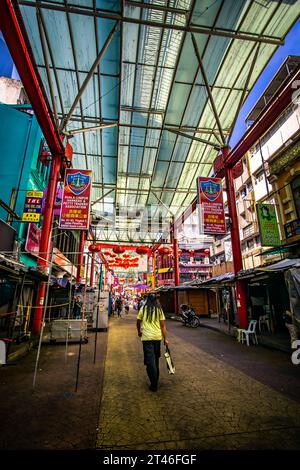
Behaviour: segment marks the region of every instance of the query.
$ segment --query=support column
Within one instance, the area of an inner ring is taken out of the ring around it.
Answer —
[[[80,235],[80,239],[79,250],[77,261],[77,271],[76,282],[78,285],[81,281],[81,267],[83,263],[84,246],[85,238],[85,231],[81,231]]]
[[[232,252],[233,256],[234,272],[236,274],[243,269],[242,256],[241,252],[238,221],[236,205],[236,201],[234,185],[233,170],[232,168],[228,168],[225,163],[224,171],[225,170],[226,187],[227,191],[228,208],[231,225],[230,224],[231,236]],[[237,280],[236,283],[237,311],[238,309],[239,326],[242,328],[247,328],[248,323],[247,312],[247,298],[245,281]],[[224,162],[228,156],[230,151],[229,147],[224,147],[222,151]]]
[[[50,244],[54,207],[61,161],[60,155],[54,155],[51,164],[51,169],[48,184],[48,188],[44,212],[39,253],[39,258],[37,264],[45,271],[48,264],[50,249]],[[32,334],[35,335],[39,334],[41,328],[41,324],[43,313],[43,308],[46,287],[46,283],[43,282],[39,284],[37,293],[36,304],[39,307],[35,309],[35,314],[33,322]]]
[[[178,241],[174,236],[173,241],[173,250],[174,270],[174,281],[175,287],[180,285],[179,264],[178,243]],[[175,288],[174,292],[174,296],[175,312],[176,316],[179,312],[178,299],[178,294]]]
[[[92,253],[91,265],[90,278],[90,286],[93,287],[94,283],[94,273],[95,265],[94,267],[95,263],[95,253]]]

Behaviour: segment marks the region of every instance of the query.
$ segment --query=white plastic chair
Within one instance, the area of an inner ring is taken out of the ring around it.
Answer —
[[[248,329],[238,329],[237,331],[238,337],[238,341],[244,343],[244,339],[246,339],[247,346],[249,346],[249,338],[251,337],[254,343],[257,344],[258,344],[258,342],[256,334],[256,328],[257,320],[251,320],[248,326]]]

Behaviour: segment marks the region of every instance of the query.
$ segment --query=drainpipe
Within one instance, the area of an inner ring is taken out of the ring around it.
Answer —
[[[94,272],[95,266],[94,268],[95,260],[95,253],[92,253],[91,265],[90,278],[90,286],[93,287],[94,283]]]
[[[78,257],[77,262],[77,271],[76,282],[78,285],[81,281],[81,267],[83,264],[84,245],[85,239],[85,231],[81,231],[80,236],[80,240]]]

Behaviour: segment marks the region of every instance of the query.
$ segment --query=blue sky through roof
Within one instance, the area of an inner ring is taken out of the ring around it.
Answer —
[[[248,114],[275,74],[288,55],[300,55],[300,20],[298,20],[285,39],[285,44],[277,49],[275,53],[257,81],[252,91],[249,95],[239,115],[230,141],[230,147],[233,148],[238,142],[246,131],[245,119]]]

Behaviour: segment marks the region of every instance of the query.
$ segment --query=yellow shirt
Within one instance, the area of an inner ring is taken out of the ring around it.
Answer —
[[[141,341],[161,340],[162,336],[160,324],[160,321],[165,320],[165,317],[162,309],[158,307],[158,314],[151,320],[153,321],[147,320],[147,307],[143,306],[139,311],[137,319],[142,321],[142,334]],[[153,312],[153,316],[154,314],[156,312]]]

